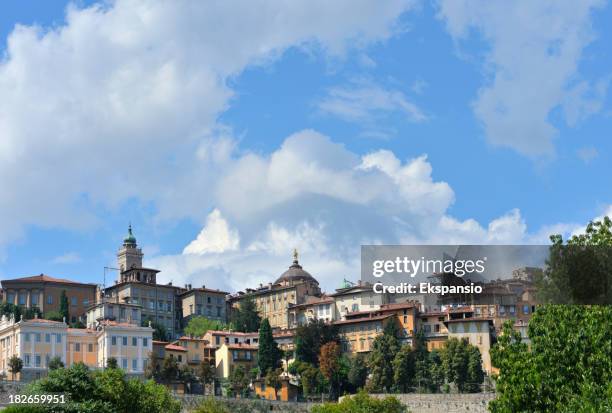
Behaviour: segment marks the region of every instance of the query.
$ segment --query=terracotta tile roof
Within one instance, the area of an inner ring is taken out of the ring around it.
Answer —
[[[166,345],[170,342],[157,340],[152,340],[153,345],[154,344],[159,344]]]
[[[225,336],[229,335],[236,336],[241,336],[246,337],[244,336],[252,337],[257,336],[260,334],[258,332],[248,333],[233,331],[213,330],[208,330],[206,334],[210,333],[212,335],[216,335]]]
[[[394,316],[391,314],[387,314],[383,315],[379,315],[368,317],[364,317],[345,320],[334,321],[332,324],[337,325],[353,324],[365,322],[378,321],[384,320]]]
[[[53,277],[43,274],[38,275],[25,277],[13,279],[3,280],[2,283],[27,283],[48,282],[53,283],[74,284],[78,284],[90,286],[96,286],[96,284],[90,283],[83,283],[66,279],[57,278]]]
[[[173,344],[169,344],[165,346],[166,351],[167,350],[176,351],[180,351],[187,352],[187,349],[181,346]]]
[[[193,288],[180,293],[179,295],[183,296],[193,292],[207,292],[219,294],[228,295],[230,294],[227,292],[216,289],[204,288]]]
[[[383,312],[397,310],[397,309],[418,308],[418,304],[413,302],[405,302],[401,303],[396,303],[382,304],[379,311]]]
[[[206,340],[201,337],[194,337],[186,336],[182,336],[177,340],[194,341],[209,341],[207,340]]]

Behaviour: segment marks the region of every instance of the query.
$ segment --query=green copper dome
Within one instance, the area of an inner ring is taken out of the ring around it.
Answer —
[[[126,237],[124,239],[124,245],[131,245],[135,246],[136,244],[136,239],[133,234],[131,224],[130,224],[128,228],[128,233]]]

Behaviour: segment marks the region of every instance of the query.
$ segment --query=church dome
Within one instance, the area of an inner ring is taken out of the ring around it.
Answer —
[[[302,268],[298,261],[298,255],[297,250],[294,250],[294,259],[292,264],[275,282],[275,284],[289,283],[292,284],[296,282],[305,281],[309,281],[314,282],[318,284],[318,281],[310,274]]]
[[[128,233],[127,235],[124,239],[124,245],[127,245],[136,246],[136,239],[132,232],[132,230],[131,223],[128,228]]]

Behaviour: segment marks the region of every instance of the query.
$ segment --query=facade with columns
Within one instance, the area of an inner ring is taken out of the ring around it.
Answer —
[[[81,361],[92,369],[103,368],[111,356],[117,359],[119,367],[124,369],[128,374],[142,375],[148,361],[149,354],[152,350],[152,328],[116,322],[102,322],[94,329],[70,329],[66,323],[42,319],[20,320],[3,316],[0,320],[0,372],[5,373],[9,379],[13,378],[9,370],[9,361],[12,356],[18,356],[23,362],[23,369],[14,379],[29,380],[47,375],[49,361],[58,356],[67,367]]]
[[[96,302],[98,285],[90,283],[80,283],[65,279],[56,278],[43,274],[33,276],[1,281],[3,291],[2,302],[15,304],[24,308],[38,308],[41,312],[46,313],[50,311],[59,311],[61,306],[60,299],[63,290],[68,298],[70,320],[66,321],[75,322],[85,315],[86,309]]]

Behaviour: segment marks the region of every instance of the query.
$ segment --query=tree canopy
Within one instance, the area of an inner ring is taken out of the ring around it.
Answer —
[[[275,370],[280,364],[282,353],[274,339],[273,336],[271,327],[267,318],[263,319],[259,330],[258,353],[258,365],[260,374],[264,376],[271,370]]]
[[[561,235],[553,235],[546,270],[535,279],[538,297],[541,303],[566,304],[612,304],[612,220],[606,216],[602,221],[589,222],[583,234],[572,236],[565,244]]]
[[[499,368],[499,375],[496,381],[497,398],[489,404],[493,412],[529,411],[582,412],[600,412],[612,410],[612,306],[581,306],[547,305],[537,309],[529,323],[528,332],[530,347],[522,341],[519,333],[513,330],[510,322],[504,325],[502,332],[491,352],[493,365]]]
[[[228,330],[229,328],[227,324],[222,322],[218,320],[212,320],[207,318],[203,316],[195,316],[190,319],[187,325],[184,330],[185,334],[192,337],[201,337],[206,334],[207,331],[212,330]]]
[[[256,332],[261,324],[261,319],[257,310],[255,303],[252,299],[247,297],[241,301],[239,307],[232,309],[231,318],[231,323],[237,331],[244,332]]]
[[[299,326],[296,330],[295,342],[296,350],[296,359],[303,362],[310,363],[314,365],[318,365],[318,359],[321,346],[331,341],[339,341],[338,330],[337,326],[328,324],[321,320],[316,320],[302,326]]]
[[[30,384],[26,390],[26,394],[41,394],[60,393],[66,395],[67,403],[60,406],[46,406],[42,405],[36,406],[38,412],[57,412],[107,413],[114,412],[122,413],[141,412],[164,413],[180,413],[180,403],[174,399],[166,388],[149,380],[144,382],[136,378],[128,379],[122,369],[109,369],[92,372],[82,363],[77,363],[69,368],[61,368],[49,371],[48,376]],[[20,411],[18,407],[9,406],[5,411],[9,413]]]

